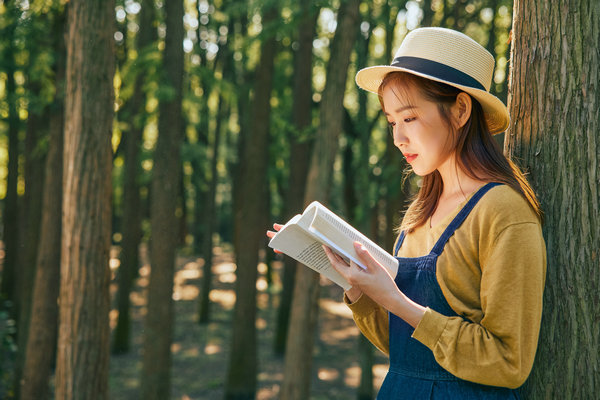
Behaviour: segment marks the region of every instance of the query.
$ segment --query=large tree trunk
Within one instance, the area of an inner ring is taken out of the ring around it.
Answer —
[[[115,328],[112,349],[112,353],[125,353],[129,351],[130,339],[130,292],[137,273],[139,261],[139,246],[142,234],[141,225],[142,215],[141,210],[140,187],[138,180],[140,169],[139,152],[146,119],[145,114],[146,97],[143,88],[146,71],[139,65],[133,95],[130,101],[130,108],[131,112],[129,116],[130,128],[123,136],[125,150],[124,157],[124,165],[125,177],[123,187],[123,214],[121,263],[119,268],[117,300],[118,314],[117,324]],[[152,41],[152,23],[154,14],[152,2],[145,0],[142,4],[139,23],[140,28],[137,40],[137,52],[140,59]]]
[[[509,105],[512,120],[505,142],[506,150],[530,172],[529,178],[538,195],[545,213],[544,235],[548,253],[547,277],[541,330],[537,356],[532,373],[523,391],[527,399],[597,399],[600,384],[600,324],[600,305],[598,293],[600,282],[599,256],[600,242],[600,170],[598,163],[600,156],[600,120],[597,115],[600,104],[599,79],[600,3],[565,0],[551,4],[516,0],[514,6]]]
[[[350,0],[342,2],[338,15],[338,23],[331,49],[330,59],[327,70],[326,84],[320,106],[320,122],[309,169],[305,199],[305,204],[315,200],[327,203],[332,180],[334,159],[338,149],[338,139],[343,123],[343,101],[351,52],[358,34],[359,10],[360,0]],[[313,348],[318,310],[319,286],[319,274],[304,266],[297,271],[289,330],[295,334],[287,336],[284,378],[281,399],[304,399],[309,398]]]
[[[306,128],[310,126],[312,118],[312,65],[312,46],[318,14],[318,10],[311,11],[312,1],[301,2],[302,18],[298,28],[298,41],[299,47],[295,56],[294,78],[293,113],[292,119],[297,133],[291,138],[290,159],[290,169],[289,186],[285,197],[283,218],[287,220],[300,211],[303,206],[310,155],[313,139],[305,134]],[[276,354],[283,355],[285,350],[296,270],[297,262],[290,257],[285,257],[284,261],[283,282],[283,288],[277,316],[274,350]]]
[[[115,61],[113,52],[114,12],[114,1],[73,0],[69,3],[65,109],[63,196],[63,223],[61,257],[60,317],[56,378],[56,399],[107,399],[108,393],[109,329],[109,257],[111,226],[111,183],[112,155],[111,142],[114,100],[113,83]]]
[[[266,229],[264,225],[263,212],[264,203],[263,190],[267,170],[270,116],[271,108],[270,104],[276,46],[276,41],[273,31],[262,43],[260,61],[256,74],[254,91],[252,124],[247,132],[247,139],[241,169],[244,173],[243,179],[237,180],[242,186],[240,190],[243,200],[240,204],[240,217],[236,228],[240,233],[236,249],[236,296],[231,347],[225,391],[225,399],[253,399],[256,391],[257,380],[256,305],[256,283],[259,245]],[[263,12],[263,25],[267,30],[279,14],[277,6],[273,4]]]
[[[166,32],[163,62],[166,74],[166,83],[173,91],[173,97],[161,100],[159,112],[159,134],[155,150],[152,186],[150,254],[151,258],[151,273],[148,294],[148,310],[145,323],[143,366],[141,386],[141,399],[169,399],[170,387],[171,349],[174,320],[172,295],[175,264],[175,253],[178,242],[179,222],[175,212],[178,204],[180,177],[180,149],[183,133],[182,104],[183,48],[183,3],[179,1],[169,1],[164,3],[166,18]]]
[[[55,69],[57,94],[49,116],[49,146],[46,160],[39,247],[37,253],[29,332],[26,345],[23,373],[20,383],[20,399],[44,399],[48,398],[49,382],[56,347],[58,323],[58,300],[60,279],[60,267],[62,191],[64,112],[64,95],[63,88],[65,76],[65,66],[66,50],[64,40],[65,12],[56,12],[53,25],[53,35],[56,60]]]

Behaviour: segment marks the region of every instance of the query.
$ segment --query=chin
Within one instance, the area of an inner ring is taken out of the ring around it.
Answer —
[[[432,169],[420,168],[417,166],[412,166],[411,168],[413,173],[417,175],[418,176],[423,177],[429,175],[435,171],[435,169]]]

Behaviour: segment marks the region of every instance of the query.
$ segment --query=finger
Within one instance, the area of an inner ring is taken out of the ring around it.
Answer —
[[[271,231],[267,231],[266,234],[269,238],[273,238],[276,234],[276,232]]]
[[[275,223],[274,222],[273,227],[275,230],[275,231],[279,231],[284,225],[278,224],[279,223]]]
[[[378,264],[378,263],[371,255],[365,247],[360,243],[355,241],[354,243],[354,247],[358,257],[363,261],[368,270],[372,269],[374,266],[374,264]]]
[[[342,264],[339,266],[343,266],[347,267],[350,265],[344,260],[345,259],[332,250],[328,246],[322,245],[322,246],[326,253],[331,263],[338,262],[336,263]]]

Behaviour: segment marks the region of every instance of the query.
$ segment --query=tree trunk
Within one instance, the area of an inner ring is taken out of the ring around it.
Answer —
[[[270,104],[274,65],[276,41],[273,33],[264,38],[261,48],[260,63],[257,70],[255,82],[252,125],[249,129],[241,169],[244,173],[244,179],[238,180],[242,186],[240,190],[243,200],[240,204],[240,217],[237,228],[240,234],[236,250],[237,267],[236,272],[236,300],[234,313],[232,342],[225,391],[225,399],[251,399],[255,396],[257,381],[257,350],[255,321],[256,315],[256,283],[259,245],[266,229],[263,223],[263,209],[264,205],[263,190],[267,170],[270,117],[271,108]],[[267,29],[279,15],[277,6],[273,4],[263,12],[263,26]]]
[[[312,1],[305,1],[301,3],[302,9],[302,18],[298,28],[298,41],[299,47],[294,59],[295,65],[294,70],[293,121],[297,134],[292,138],[290,154],[290,170],[289,185],[284,204],[285,210],[283,216],[286,221],[301,210],[303,205],[311,149],[314,138],[314,134],[307,138],[305,131],[311,125],[312,117],[312,84],[312,44],[319,11],[310,12]],[[277,317],[274,350],[276,354],[283,355],[285,350],[296,270],[297,262],[289,256],[284,258],[283,285]]]
[[[505,141],[505,149],[514,159],[521,160],[538,195],[545,213],[544,235],[548,253],[547,277],[540,339],[533,371],[523,390],[527,399],[586,399],[597,398],[600,385],[600,324],[600,299],[598,292],[600,273],[598,266],[600,242],[600,170],[598,163],[600,152],[598,108],[600,104],[599,80],[600,16],[600,3],[565,0],[555,4],[516,0],[514,6],[509,105],[512,120]]]
[[[109,256],[111,229],[111,185],[112,155],[111,140],[114,102],[113,83],[115,61],[113,51],[114,1],[73,0],[69,3],[65,106],[62,242],[61,257],[60,317],[56,378],[56,399],[108,399],[109,323]]]
[[[10,26],[6,28],[8,45],[5,50],[6,80],[6,86],[8,133],[8,164],[7,183],[3,214],[3,237],[5,251],[5,255],[2,272],[2,281],[0,289],[0,298],[8,300],[14,305],[11,314],[16,317],[16,304],[17,300],[16,281],[16,264],[19,241],[18,198],[17,185],[19,173],[18,163],[19,155],[19,137],[20,121],[17,107],[18,101],[15,78],[16,67],[14,58],[16,50],[14,44],[14,34],[16,26],[18,8],[14,2],[5,2],[6,11],[13,19]]]
[[[130,303],[129,298],[131,290],[139,265],[139,246],[142,236],[141,223],[142,217],[141,210],[140,187],[138,180],[140,169],[139,152],[146,119],[145,112],[146,97],[143,88],[146,70],[139,67],[131,100],[130,129],[124,133],[122,140],[125,148],[124,165],[125,177],[123,187],[123,215],[121,263],[119,269],[117,298],[118,316],[113,339],[112,352],[117,354],[128,352],[130,343]],[[145,0],[142,5],[139,24],[140,28],[137,40],[138,58],[142,56],[152,42],[151,32],[154,13],[153,10],[154,6],[152,2]]]
[[[164,2],[166,18],[166,32],[163,64],[166,74],[166,83],[173,91],[173,97],[160,101],[159,118],[159,134],[155,148],[152,185],[150,257],[151,261],[151,273],[148,291],[148,310],[145,323],[145,330],[143,364],[141,387],[141,399],[169,399],[170,388],[171,346],[174,321],[172,297],[176,246],[178,241],[179,221],[175,213],[178,204],[180,177],[180,149],[183,131],[182,115],[183,37],[183,3],[178,1]]]
[[[65,13],[56,11],[53,25],[53,34],[56,59],[55,70],[57,94],[49,116],[49,143],[45,169],[45,176],[39,245],[36,263],[29,332],[27,340],[22,378],[20,382],[20,398],[24,400],[47,399],[49,392],[49,379],[51,375],[56,346],[58,323],[58,300],[60,280],[62,184],[63,160],[64,100],[65,60],[66,56],[65,39]]]
[[[25,352],[27,344],[37,256],[40,232],[40,223],[42,216],[42,198],[44,182],[44,175],[45,153],[41,151],[39,145],[46,133],[42,123],[49,118],[47,106],[37,107],[33,104],[35,100],[29,103],[25,145],[25,193],[22,199],[24,220],[21,225],[22,242],[19,246],[20,250],[17,256],[17,264],[19,268],[17,275],[17,284],[19,295],[18,305],[17,354],[17,359],[15,367],[15,384],[17,397],[19,397],[22,374],[26,355]],[[40,96],[40,86],[32,83],[29,87],[29,94],[34,100]]]
[[[216,189],[218,178],[217,164],[219,155],[219,151],[221,132],[221,126],[227,115],[225,111],[224,96],[220,94],[217,110],[217,121],[213,137],[211,157],[211,172],[206,203],[207,212],[206,213],[207,219],[205,223],[206,230],[204,236],[204,244],[202,253],[204,256],[204,263],[203,267],[201,295],[199,307],[199,323],[205,323],[209,322],[210,315],[209,300],[209,296],[211,288],[212,272],[212,263],[213,235],[217,218],[216,217]]]
[[[333,164],[338,147],[338,139],[343,123],[343,101],[351,52],[358,34],[359,10],[360,0],[350,0],[342,2],[338,15],[338,23],[331,49],[330,59],[327,70],[326,84],[320,106],[320,122],[308,173],[305,201],[305,205],[314,200],[327,203],[332,180]],[[284,378],[281,399],[305,399],[309,397],[311,376],[312,356],[318,309],[319,287],[319,274],[304,266],[297,271],[289,330],[295,334],[287,336]]]

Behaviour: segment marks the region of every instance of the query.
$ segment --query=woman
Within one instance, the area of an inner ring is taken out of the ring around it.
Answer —
[[[422,187],[405,214],[394,249],[399,271],[393,277],[356,242],[356,252],[368,267],[365,271],[353,263],[349,264],[325,247],[332,265],[353,286],[344,296],[361,331],[377,348],[390,355],[390,368],[377,397],[381,399],[518,399],[516,389],[525,381],[533,365],[540,324],[546,263],[545,246],[541,230],[541,210],[532,189],[521,172],[496,146],[492,135],[504,131],[509,123],[508,111],[501,101],[489,93],[494,64],[492,55],[467,36],[452,30],[440,28],[420,28],[407,35],[390,66],[376,66],[360,70],[355,79],[361,88],[378,94],[396,146],[403,154],[415,173],[423,178]]]

